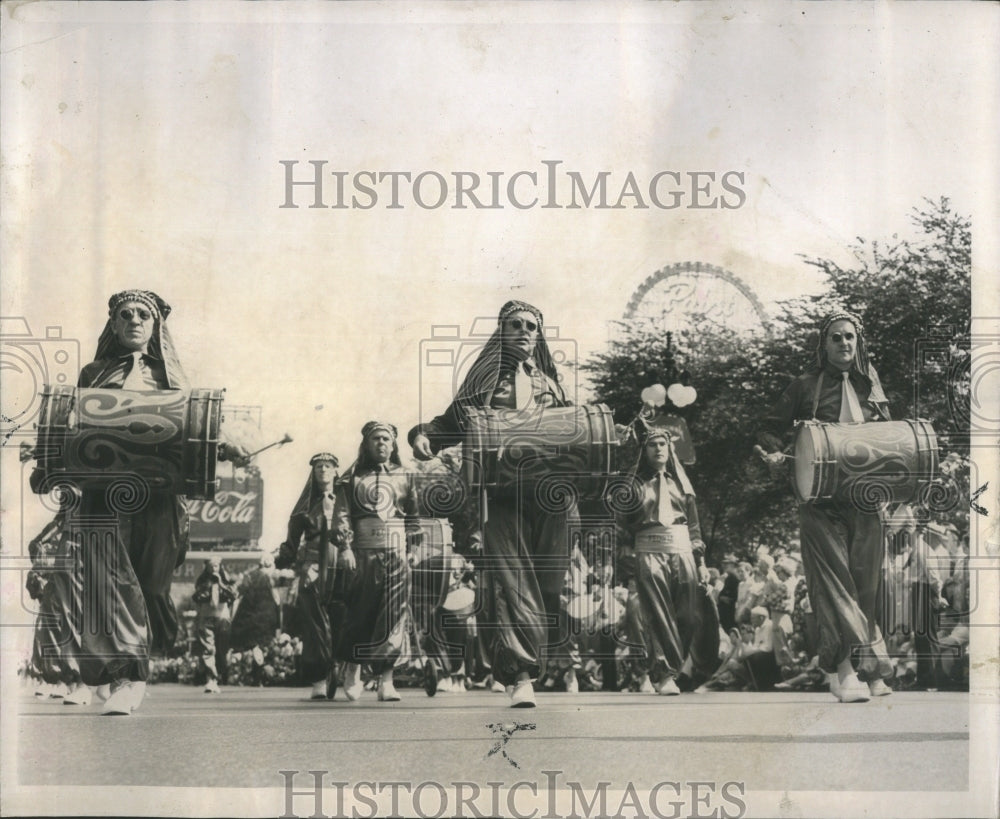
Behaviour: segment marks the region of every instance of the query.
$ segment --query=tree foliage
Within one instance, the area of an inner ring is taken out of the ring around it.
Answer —
[[[968,496],[968,456],[969,334],[971,318],[971,220],[955,213],[946,197],[914,209],[911,216],[918,238],[870,242],[859,238],[852,248],[855,263],[845,267],[827,259],[802,257],[824,274],[825,285],[821,294],[779,302],[771,335],[740,337],[727,329],[696,319],[693,330],[660,333],[623,321],[618,339],[580,366],[594,385],[595,400],[610,405],[617,423],[628,424],[640,408],[639,392],[651,384],[689,383],[699,391],[697,401],[685,408],[666,407],[686,419],[697,447],[697,462],[689,471],[697,491],[703,534],[713,562],[726,550],[749,556],[759,546],[786,542],[798,536],[794,505],[788,484],[772,479],[753,453],[758,421],[790,381],[815,362],[819,323],[834,309],[847,309],[859,315],[864,323],[871,359],[879,373],[894,417],[928,419],[937,431],[946,473],[963,498]],[[967,504],[959,501],[953,509],[936,512],[937,518],[967,530]]]

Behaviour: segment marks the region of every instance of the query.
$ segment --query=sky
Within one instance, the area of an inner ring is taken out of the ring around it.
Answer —
[[[262,405],[261,446],[288,433],[295,442],[258,457],[266,486],[263,546],[276,548],[314,451],[331,450],[351,461],[365,420],[383,416],[405,430],[420,418],[444,410],[453,389],[453,376],[421,364],[436,325],[458,325],[463,335],[512,296],[537,304],[579,361],[601,349],[638,284],[661,267],[691,260],[717,265],[740,277],[766,305],[821,286],[802,256],[849,261],[852,241],[910,233],[908,213],[926,197],[950,196],[958,213],[981,212],[983,168],[995,167],[995,143],[976,136],[996,132],[997,79],[991,65],[997,18],[933,5],[826,5],[635,4],[558,6],[457,4],[387,9],[366,3],[326,6],[200,5],[29,4],[10,8],[3,44],[3,315],[24,317],[36,337],[52,325],[78,345],[80,365],[91,360],[111,292],[134,286],[155,290],[175,308],[169,322],[192,386],[226,387],[226,403]],[[405,194],[406,207],[368,209],[308,208],[309,193],[296,190],[297,208],[285,208],[284,161],[296,160],[300,180],[315,159],[332,171],[478,172],[545,172],[544,160],[589,179],[606,170],[614,192],[631,172],[642,186],[659,171],[741,173],[741,208],[421,209]],[[4,549],[18,548],[9,536],[12,514],[37,527],[46,517],[30,499],[20,507],[23,480],[6,451],[4,461]]]

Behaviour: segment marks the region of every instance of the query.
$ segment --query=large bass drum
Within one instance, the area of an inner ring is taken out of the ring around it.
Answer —
[[[618,439],[610,409],[603,404],[521,410],[503,410],[488,408],[469,408],[463,451],[463,471],[465,480],[473,494],[484,489],[489,496],[508,496],[524,489],[538,490],[548,494],[559,494],[560,485],[572,484],[580,498],[600,498],[608,480],[616,471]]]
[[[866,510],[872,510],[881,502],[911,502],[919,499],[924,486],[933,481],[938,467],[938,447],[936,435],[930,423],[922,420],[845,424],[804,421],[798,428],[794,451],[793,489],[799,500],[806,503],[833,500],[852,503]]]
[[[46,386],[42,393],[35,456],[47,479],[66,474],[83,489],[104,488],[125,474],[137,475],[151,490],[183,495],[199,499],[213,500],[217,486],[216,471],[223,396],[223,390],[197,389],[189,391],[142,391]]]

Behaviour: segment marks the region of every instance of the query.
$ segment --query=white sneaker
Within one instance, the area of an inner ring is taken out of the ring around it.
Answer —
[[[327,680],[320,680],[313,684],[310,696],[310,700],[327,700]],[[209,691],[207,687],[205,691]],[[218,690],[216,686],[216,693]]]
[[[135,693],[132,689],[132,683],[128,681],[117,681],[111,685],[111,693],[101,709],[101,715],[119,715],[128,716],[133,712]]]
[[[92,698],[92,689],[88,686],[82,683],[77,683],[72,686],[68,694],[63,697],[63,705],[74,705],[87,706],[91,704]]]
[[[451,678],[446,676],[439,679],[437,683],[437,694],[449,694],[454,692],[454,687]]]
[[[512,688],[510,696],[512,708],[534,708],[536,704],[533,686],[531,680],[520,680]]]
[[[49,698],[50,692],[52,687],[50,684],[42,682],[37,687],[34,692],[34,696],[43,699]]]
[[[49,692],[49,697],[53,699],[61,699],[70,692],[68,686],[61,682],[52,685]]]
[[[570,669],[565,676],[566,692],[572,694],[579,693],[579,686],[576,674],[574,669]]]
[[[347,698],[351,701],[357,701],[360,697],[363,691],[363,685],[360,678],[360,665],[353,663],[348,663],[345,668],[344,691]]]
[[[211,694],[216,694],[221,693],[221,691],[217,681],[213,678],[210,678],[206,684],[204,689],[204,693]]]
[[[106,701],[110,696],[111,693],[109,684],[104,684],[96,687],[94,690],[94,695],[102,702]]]
[[[639,686],[639,693],[646,694],[652,694],[657,692],[651,681],[648,674],[643,674]]]
[[[395,688],[392,679],[380,680],[378,691],[378,701],[385,702],[396,702],[401,700],[400,696]]]
[[[840,698],[840,684],[838,674],[835,672],[827,674],[827,680],[831,694],[839,700]]]
[[[129,687],[132,693],[132,710],[133,712],[139,708],[143,701],[146,694],[147,683],[143,681],[134,681],[136,682],[131,682]]]
[[[869,691],[872,697],[878,697],[891,695],[893,691],[881,678],[868,683]]]
[[[675,696],[681,693],[676,681],[672,677],[666,679],[660,686],[657,692],[659,695],[670,696]]]
[[[458,675],[451,677],[451,682],[452,692],[458,694],[465,694],[467,691],[464,678]]]
[[[841,701],[845,703],[862,702],[867,702],[870,698],[868,686],[861,682],[854,671],[841,680],[839,680],[839,697]]]

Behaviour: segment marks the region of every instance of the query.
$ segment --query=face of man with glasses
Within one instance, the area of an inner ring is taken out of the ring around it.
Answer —
[[[854,360],[857,341],[856,329],[849,320],[839,320],[832,323],[827,331],[825,343],[825,347],[827,358],[833,366],[841,370],[848,370]]]
[[[539,335],[539,329],[537,318],[530,311],[518,311],[507,317],[503,323],[502,342],[504,351],[512,354],[521,361],[533,356]]]
[[[123,303],[117,307],[113,317],[113,329],[120,344],[128,350],[146,352],[151,338],[155,322],[155,318],[147,306],[141,303],[129,301]]]

